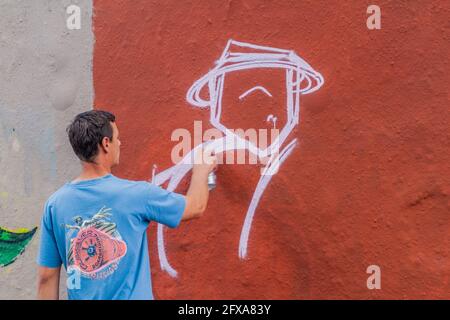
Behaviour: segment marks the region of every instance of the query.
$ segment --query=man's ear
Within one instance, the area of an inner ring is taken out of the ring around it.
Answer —
[[[110,139],[107,137],[103,137],[101,145],[101,147],[105,153],[108,153],[109,146],[110,142]]]

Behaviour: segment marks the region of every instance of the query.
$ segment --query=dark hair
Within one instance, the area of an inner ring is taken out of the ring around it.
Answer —
[[[103,138],[107,137],[112,141],[113,133],[113,129],[110,122],[115,122],[115,117],[111,112],[97,110],[93,110],[78,114],[67,128],[66,130],[73,150],[80,160],[87,162],[93,162],[99,151],[99,146],[102,142]]]

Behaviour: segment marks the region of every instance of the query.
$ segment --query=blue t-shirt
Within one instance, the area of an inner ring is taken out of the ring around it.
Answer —
[[[173,228],[179,226],[185,207],[185,199],[183,195],[168,191],[148,182],[123,180],[109,174],[100,178],[72,183],[67,183],[51,196],[46,203],[41,225],[41,238],[39,255],[37,261],[39,265],[52,268],[58,267],[64,264],[68,274],[68,299],[131,299],[135,300],[153,299],[147,237],[146,231],[151,220]]]

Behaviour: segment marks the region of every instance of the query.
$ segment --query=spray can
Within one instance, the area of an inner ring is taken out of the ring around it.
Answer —
[[[214,189],[216,186],[216,175],[214,171],[212,172],[210,172],[208,176],[207,183],[208,181],[208,188],[210,191]]]

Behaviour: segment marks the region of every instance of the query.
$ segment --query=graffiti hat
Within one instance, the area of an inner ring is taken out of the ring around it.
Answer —
[[[292,90],[293,93],[307,94],[317,90],[323,85],[324,80],[321,74],[316,71],[293,51],[263,46],[240,42],[233,40],[229,40],[221,56],[216,62],[216,66],[205,75],[199,79],[191,86],[186,95],[187,101],[194,106],[204,108],[214,106],[221,97],[221,93],[223,88],[223,78],[226,73],[245,69],[260,68],[282,68],[286,69],[288,74],[291,78]],[[209,86],[209,100],[205,100],[199,96],[205,85]]]

